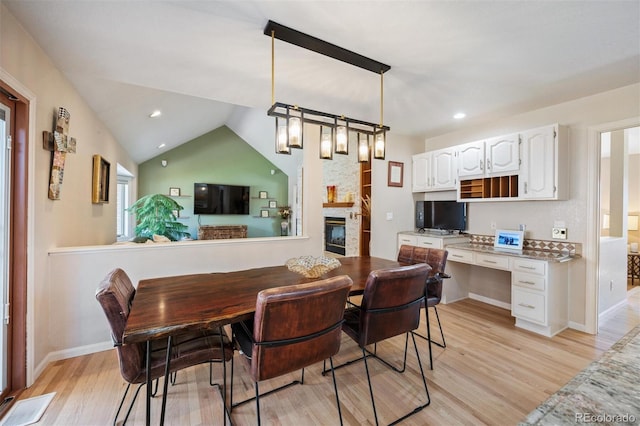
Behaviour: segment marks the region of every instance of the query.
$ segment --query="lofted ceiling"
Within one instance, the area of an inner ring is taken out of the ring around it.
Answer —
[[[167,150],[226,123],[238,106],[266,111],[271,103],[271,39],[262,33],[269,19],[392,66],[384,76],[384,122],[394,133],[424,138],[506,115],[510,115],[640,82],[640,2],[619,0],[593,1],[282,1],[170,1],[0,0],[41,46],[134,159],[138,163],[159,155],[157,146],[164,142]],[[275,40],[275,100],[372,122],[380,118],[380,76],[283,42]],[[463,110],[468,118],[457,122],[451,116]],[[156,108],[164,112],[159,120],[148,116]]]

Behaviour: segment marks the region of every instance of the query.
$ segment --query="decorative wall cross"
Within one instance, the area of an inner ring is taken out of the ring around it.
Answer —
[[[66,156],[67,153],[76,153],[76,139],[68,136],[70,113],[63,107],[59,107],[55,123],[53,132],[43,131],[43,148],[52,152],[51,157],[50,180],[48,194],[48,198],[54,200],[60,199],[60,192],[63,178]]]

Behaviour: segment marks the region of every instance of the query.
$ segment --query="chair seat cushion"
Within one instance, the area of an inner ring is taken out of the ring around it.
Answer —
[[[222,333],[224,348],[224,352],[221,348],[220,333],[215,331],[189,332],[172,338],[172,354],[170,364],[170,372],[174,372],[196,364],[212,361],[229,360],[233,357],[233,347],[226,333]],[[160,339],[151,342],[151,375],[153,379],[164,376],[165,372],[166,352],[168,339]],[[124,378],[131,383],[143,383],[146,379],[146,371],[144,361],[135,374]]]

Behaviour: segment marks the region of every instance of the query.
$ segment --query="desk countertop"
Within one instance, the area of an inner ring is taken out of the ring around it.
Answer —
[[[488,244],[466,243],[462,243],[458,244],[452,244],[447,246],[448,250],[453,248],[477,252],[487,253],[515,257],[526,258],[538,260],[557,262],[564,262],[572,260],[581,256],[577,255],[574,255],[566,251],[560,251],[538,250],[527,249],[520,251],[507,252],[502,250],[495,249],[495,247]]]
[[[599,360],[595,361],[572,379],[561,389],[530,413],[519,425],[552,425],[584,423],[591,424],[637,424],[640,420],[640,388],[637,383],[640,366],[640,326],[636,326],[633,330],[611,347]]]

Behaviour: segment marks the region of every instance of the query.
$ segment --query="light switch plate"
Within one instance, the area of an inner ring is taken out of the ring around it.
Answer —
[[[565,228],[555,227],[553,228],[552,229],[552,238],[555,239],[559,239],[566,240],[567,238],[567,229]]]

